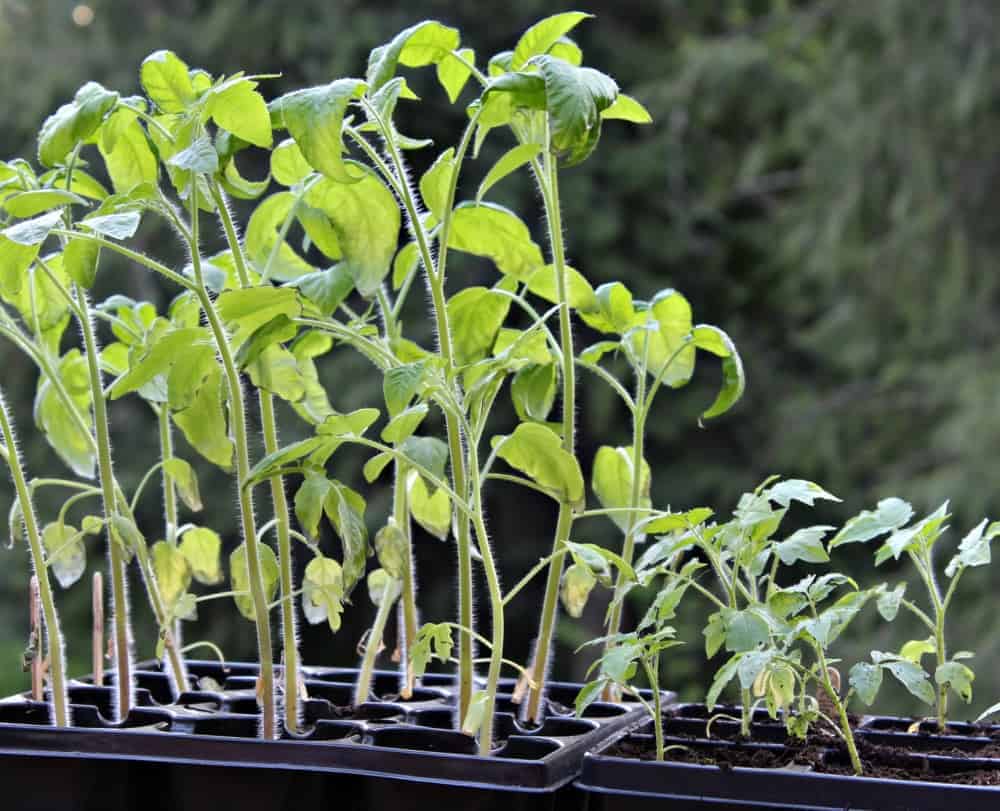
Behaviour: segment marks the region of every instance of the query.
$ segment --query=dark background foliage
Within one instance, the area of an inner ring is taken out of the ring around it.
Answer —
[[[544,15],[576,6],[599,16],[578,31],[588,63],[608,72],[651,110],[653,127],[607,126],[596,156],[563,175],[563,199],[570,260],[595,283],[621,278],[642,297],[675,286],[693,302],[697,319],[720,325],[735,338],[750,382],[744,401],[724,420],[700,430],[695,416],[712,398],[719,369],[706,363],[688,389],[663,394],[650,426],[647,455],[653,468],[653,503],[681,508],[705,504],[727,514],[740,494],[771,473],[814,479],[845,500],[817,517],[833,524],[893,493],[928,511],[949,498],[955,515],[950,543],[995,507],[1000,429],[993,386],[1000,377],[994,260],[1000,236],[989,196],[999,169],[994,144],[1000,132],[1000,9],[989,0],[840,0],[743,0],[576,3],[511,0],[494,6],[473,0],[425,0],[421,3],[320,1],[92,0],[93,19],[63,0],[0,0],[0,155],[33,157],[37,126],[88,78],[126,93],[138,90],[138,63],[151,51],[166,47],[215,74],[237,71],[281,73],[263,87],[267,95],[363,72],[368,50],[422,17],[457,25],[481,57],[509,47],[524,28]],[[1000,691],[1000,636],[992,617],[1000,569],[970,571],[951,617],[952,646],[977,650],[976,708],[993,702]],[[555,519],[549,504],[500,485],[489,491],[489,516],[505,582],[512,583],[547,550]],[[25,642],[27,552],[18,542],[0,570],[0,694],[24,687],[19,658]],[[122,400],[111,408],[118,475],[130,490],[156,458],[155,424],[142,404]],[[31,432],[34,370],[9,347],[2,346],[3,387],[11,398],[31,473],[62,472],[42,440]],[[452,615],[454,546],[419,536],[420,609],[428,620]],[[579,398],[584,467],[600,444],[625,443],[630,428],[607,390],[586,379]],[[671,651],[668,685],[699,699],[715,663],[704,663],[698,622],[706,607],[691,599],[678,623],[687,646]],[[307,662],[348,662],[374,609],[360,589],[336,638],[323,627],[302,630]],[[345,410],[380,399],[378,377],[348,351],[337,351],[321,371],[335,406]],[[425,101],[418,116],[402,111],[403,131],[448,145],[464,118],[426,74],[410,78]],[[207,604],[187,638],[213,638],[233,659],[253,656],[253,628],[223,601]],[[89,594],[84,581],[59,595],[74,674],[87,670]],[[846,663],[901,644],[914,627],[888,627],[869,611],[840,646]],[[555,675],[581,678],[587,661],[569,651],[599,628],[604,606],[596,599],[581,620],[560,623]],[[199,465],[207,523],[235,542],[233,484],[220,473]],[[97,297],[114,288],[164,304],[171,293],[136,268],[108,258]],[[539,582],[510,608],[508,657],[525,659],[542,597]],[[538,197],[526,182],[507,181],[499,197],[540,230]],[[866,584],[903,574],[872,569],[868,549],[846,547],[834,560]],[[143,247],[179,264],[184,259],[167,230],[143,229]],[[150,619],[133,574],[139,656],[152,653]],[[373,530],[386,513],[389,494],[376,486],[368,496]],[[611,524],[583,526],[579,540],[616,544]],[[150,494],[139,517],[148,536],[157,533],[159,503]],[[430,327],[419,307],[408,316],[407,329],[414,339],[430,340]],[[484,272],[480,263],[456,264],[451,283],[462,284]],[[883,709],[918,711],[899,691],[884,691]],[[337,474],[359,486],[358,458],[343,456]],[[283,437],[296,438],[304,428],[286,413]],[[419,173],[438,152],[431,149],[413,159]],[[0,487],[0,512],[8,508],[11,488]],[[250,161],[244,173],[259,178],[266,169]],[[485,150],[487,159],[509,146],[496,141]],[[41,501],[47,515],[59,504]]]

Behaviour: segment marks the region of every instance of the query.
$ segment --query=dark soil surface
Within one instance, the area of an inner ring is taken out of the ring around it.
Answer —
[[[714,746],[703,741],[686,745],[670,740],[665,757],[667,761],[702,765],[714,765],[724,770],[740,767],[798,770],[828,774],[853,775],[845,748],[841,741],[823,737],[823,741],[785,746],[742,744],[722,744]],[[893,747],[876,746],[859,739],[858,746],[864,769],[863,777],[985,786],[1000,786],[1000,762],[985,764],[956,759],[930,758]],[[647,760],[655,760],[655,742],[644,735],[624,737],[604,753],[611,756]],[[966,758],[969,754],[960,750],[959,757]]]

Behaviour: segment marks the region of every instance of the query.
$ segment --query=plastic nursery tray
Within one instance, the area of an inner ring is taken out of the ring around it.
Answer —
[[[257,668],[253,665],[190,661],[191,689],[172,701],[167,676],[155,665],[140,665],[136,672],[136,705],[121,724],[110,723],[113,688],[74,681],[69,690],[75,727],[64,729],[48,726],[48,706],[19,695],[0,702],[0,784],[19,809],[186,811],[313,809],[410,811],[459,808],[474,811],[552,811],[563,808],[585,753],[636,722],[643,711],[639,705],[595,702],[582,719],[575,718],[570,710],[580,685],[550,684],[547,720],[536,729],[518,723],[509,692],[497,695],[496,749],[491,757],[479,757],[473,738],[453,730],[453,676],[429,673],[410,701],[397,698],[398,673],[377,672],[373,693],[384,698],[351,708],[355,669],[303,668],[309,697],[303,709],[309,732],[275,741],[257,740],[259,719],[254,690]],[[206,676],[222,689],[201,689]],[[514,685],[506,680],[500,689],[509,691]]]
[[[924,780],[901,780],[819,773],[793,764],[778,769],[704,765],[668,761],[662,762],[604,754],[619,742],[652,745],[652,724],[647,718],[615,733],[586,756],[576,788],[587,796],[587,811],[643,811],[666,808],[675,809],[731,808],[756,811],[766,809],[880,809],[951,809],[965,811],[996,811],[1000,806],[1000,786],[982,786],[939,782],[942,778],[962,772],[983,770],[1000,773],[1000,759],[976,756],[977,751],[1000,739],[1000,728],[956,725],[949,736],[905,732],[910,722],[903,719],[864,717],[855,737],[873,745],[905,747],[908,760],[924,772]],[[727,720],[712,722],[712,740],[705,738],[705,710],[703,705],[673,705],[673,716],[664,722],[665,743],[708,752],[739,749],[748,754],[771,754],[789,751],[775,731],[777,726],[759,711],[755,713],[751,744],[737,740],[739,725]],[[824,762],[846,764],[846,755],[833,745],[823,753]],[[927,752],[948,747],[963,754],[940,755]],[[731,714],[733,709],[716,708]]]

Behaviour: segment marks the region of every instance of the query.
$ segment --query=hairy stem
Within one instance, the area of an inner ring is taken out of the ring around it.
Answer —
[[[20,506],[33,566],[36,573],[49,662],[49,672],[54,725],[63,727],[70,725],[70,719],[62,638],[42,542],[33,503],[18,450],[12,422],[8,415],[5,401],[0,391],[0,428],[7,453],[5,459],[11,472]],[[38,656],[43,657],[42,640],[38,639]]]
[[[826,659],[822,649],[817,646],[816,651],[819,662],[821,681],[826,692],[836,707],[840,725],[852,767],[856,775],[861,775],[863,770],[862,764],[859,756],[853,732],[844,703],[841,699],[839,693],[832,684]]]
[[[382,647],[382,641],[386,624],[399,592],[399,581],[391,580],[382,595],[371,630],[366,643],[364,655],[355,691],[354,703],[356,707],[370,698],[375,661]]]
[[[207,320],[223,365],[229,394],[230,423],[236,448],[236,469],[242,532],[246,548],[249,587],[254,609],[254,619],[257,635],[260,670],[260,698],[262,706],[262,736],[269,740],[275,738],[275,707],[273,654],[267,602],[264,588],[251,491],[246,485],[249,478],[250,461],[245,409],[242,389],[227,335],[204,282],[198,237],[198,191],[196,182],[190,186],[192,243],[191,252],[196,294]]]
[[[560,340],[562,359],[562,448],[575,456],[575,372],[573,339],[568,290],[568,276],[563,239],[556,159],[547,148],[541,173],[535,163],[536,175],[543,198],[557,286],[560,322]],[[563,566],[563,557],[554,558],[550,566],[532,666],[535,687],[530,690],[527,717],[537,723],[541,721],[541,711],[552,638],[558,606],[558,588]],[[561,503],[552,552],[553,556],[561,550],[567,540],[573,517],[571,505]]]

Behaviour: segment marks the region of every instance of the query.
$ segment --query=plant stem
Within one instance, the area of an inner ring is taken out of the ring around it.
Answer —
[[[279,475],[269,479],[278,545],[279,576],[282,599],[281,609],[282,627],[284,722],[289,731],[298,731],[300,726],[300,708],[298,688],[300,665],[297,637],[295,605],[291,596],[294,592],[294,574],[289,512],[283,477]],[[210,184],[211,193],[233,257],[241,287],[250,287],[250,278],[244,251],[228,208],[218,184],[213,180]],[[262,389],[258,393],[259,406],[266,455],[279,450],[278,434],[272,394]],[[304,185],[282,227],[282,231],[269,257],[262,284],[266,281],[278,250],[288,232],[294,213],[311,183]]]
[[[660,761],[664,760],[664,748],[662,714],[662,696],[659,688],[658,667],[651,666],[647,659],[643,658],[642,663],[653,694],[653,716],[654,734],[656,746],[656,760]]]
[[[104,397],[96,343],[89,315],[89,306],[83,288],[76,287],[77,304],[83,316],[79,321],[84,338],[93,406],[100,482],[109,548],[114,634],[116,702],[116,720],[123,720],[128,714],[132,704],[131,663],[129,613],[126,590],[126,571],[121,548],[112,536],[111,519],[117,512],[106,405]]]
[[[281,607],[284,669],[284,717],[286,727],[291,731],[299,730],[301,716],[298,689],[300,665],[297,638],[295,603],[293,599],[283,599]],[[276,476],[269,479],[274,513],[277,519],[276,527],[280,585],[282,598],[294,594],[293,556],[288,505],[282,476]],[[265,453],[269,454],[277,451],[279,446],[273,407],[273,396],[262,389],[259,393],[260,412],[264,437]]]
[[[829,675],[829,669],[822,648],[817,646],[816,651],[819,662],[823,687],[827,694],[835,704],[840,724],[852,767],[856,775],[861,775],[863,770],[862,764],[858,753],[855,740],[845,706],[839,695],[838,691],[834,688]]]
[[[223,365],[229,393],[230,423],[236,447],[236,468],[242,530],[245,543],[249,586],[254,609],[254,620],[257,634],[260,670],[260,687],[262,710],[262,736],[269,740],[275,738],[275,720],[274,670],[271,635],[266,597],[264,589],[251,492],[246,485],[249,478],[250,467],[245,408],[240,381],[224,327],[205,286],[202,269],[198,236],[198,195],[197,182],[190,185],[192,245],[191,252],[195,292],[204,311]]]
[[[411,523],[409,515],[405,465],[397,461],[395,465],[394,501],[393,512],[396,523],[403,533],[405,541],[405,567],[403,572],[400,616],[400,658],[403,668],[402,698],[409,699],[416,684],[409,655],[409,648],[416,636],[417,630],[417,617],[414,561],[413,557]]]
[[[456,165],[439,240],[440,259],[436,269],[430,250],[429,241],[419,214],[412,190],[405,181],[406,175],[402,158],[395,146],[391,132],[375,111],[371,110],[395,171],[395,177],[390,171],[387,178],[397,189],[424,266],[431,294],[437,334],[441,353],[445,363],[446,380],[451,388],[456,385],[456,370],[444,290],[447,237],[458,174],[474,128],[475,117],[468,125],[456,155]],[[459,625],[473,628],[473,586],[470,525],[467,517],[457,521],[458,574],[459,588]],[[446,408],[445,417],[454,491],[464,499],[468,497],[468,476],[459,419]],[[474,674],[473,659],[474,653],[471,637],[464,635],[459,640],[459,674],[458,719],[464,719],[471,700]]]
[[[12,423],[7,412],[6,404],[0,391],[0,428],[7,453],[6,460],[11,472],[20,506],[33,565],[37,579],[48,654],[53,714],[52,719],[56,726],[69,726],[70,722],[62,637],[48,573],[44,551],[33,503],[22,465]],[[39,638],[39,657],[43,656],[42,642]]]
[[[165,541],[173,546],[177,545],[177,532],[179,525],[176,486],[171,476],[163,469],[162,479],[164,500],[165,528]],[[181,620],[175,620],[172,624],[171,632],[172,638],[168,650],[173,666],[175,688],[178,694],[188,688],[189,680],[183,658],[179,651],[183,646]],[[173,458],[173,443],[168,405],[164,402],[158,412],[158,418],[160,435],[161,463],[165,464],[169,460]]]
[[[568,277],[563,240],[558,182],[557,162],[550,149],[546,149],[542,171],[538,171],[537,162],[533,162],[539,186],[542,191],[556,280],[560,322],[560,340],[562,359],[562,448],[570,454],[575,456],[575,364],[570,307],[568,295]],[[526,717],[536,723],[540,722],[551,643],[558,605],[558,589],[563,567],[564,558],[554,558],[550,566],[532,666],[532,671],[535,687],[530,690]],[[573,517],[571,504],[564,503],[560,505],[552,551],[553,556],[558,553],[568,539]]]
[[[387,621],[398,595],[399,581],[390,580],[383,594],[366,644],[365,651],[355,691],[354,704],[358,706],[369,699],[371,692],[371,686],[376,658],[382,647],[382,640]]]

